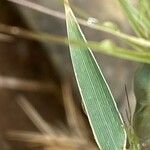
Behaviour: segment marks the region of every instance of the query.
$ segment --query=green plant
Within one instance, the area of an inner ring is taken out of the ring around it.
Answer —
[[[82,98],[85,109],[94,135],[98,145],[100,149],[112,149],[116,150],[125,149],[126,136],[124,126],[120,115],[118,111],[114,100],[111,94],[107,84],[104,78],[102,73],[97,64],[92,53],[88,47],[81,47],[70,43],[70,51],[74,70]],[[70,7],[69,7],[69,3],[65,4],[66,15],[66,19],[68,35],[69,40],[79,40],[86,43],[86,41],[82,32]]]
[[[149,94],[150,90],[149,86],[150,76],[150,65],[146,64],[142,64],[137,70],[135,74],[134,85],[134,89],[137,102],[136,108],[133,121],[134,130],[140,140],[141,149],[149,149],[150,147],[149,141],[150,137],[150,128],[149,123],[150,119],[149,115],[150,111],[150,98]],[[150,4],[148,0],[139,0],[138,4],[138,8],[133,7],[130,1],[126,0],[119,0],[127,16],[132,27],[137,35],[138,36],[149,41],[150,39],[150,14],[149,10],[150,8]],[[146,48],[143,46],[132,45],[136,50],[143,51],[148,51],[149,53],[150,48]]]
[[[134,85],[134,89],[137,102],[137,104],[134,116],[134,128],[136,132],[136,133],[140,139],[141,144],[143,148],[145,148],[149,149],[150,147],[149,138],[150,140],[150,123],[149,125],[150,119],[150,84],[150,65],[142,64],[138,69],[135,74]]]
[[[143,145],[149,143],[149,132],[150,128],[148,124],[150,119],[148,116],[149,112],[149,100],[150,102],[149,93],[149,84],[150,76],[149,72],[150,64],[150,21],[149,0],[139,0],[137,8],[132,5],[131,1],[127,0],[118,0],[127,17],[132,28],[137,36],[128,35],[120,31],[117,26],[112,23],[107,24],[105,23],[101,24],[97,24],[93,23],[89,25],[86,20],[79,18],[76,19],[73,14],[71,9],[67,1],[65,5],[66,9],[66,18],[68,33],[69,40],[63,37],[46,34],[38,34],[24,30],[7,26],[0,24],[0,31],[5,33],[9,33],[14,35],[32,39],[44,42],[57,42],[63,44],[69,44],[74,69],[80,91],[87,114],[96,140],[99,147],[103,150],[116,150],[125,149],[126,137],[127,133],[131,150],[136,150],[142,148],[138,144],[138,139],[136,136],[137,134],[140,139],[140,144]],[[136,111],[134,115],[133,126],[134,124],[135,134],[132,126],[132,122],[130,126],[126,127],[122,120],[115,103],[107,84],[90,50],[90,48],[98,51],[107,54],[118,57],[143,63],[142,67],[138,70],[135,76],[135,93],[137,100],[137,104]],[[127,44],[129,48],[123,48],[118,46],[111,40],[107,40],[100,42],[86,41],[78,24],[77,21],[81,24],[91,28],[109,33],[123,40]],[[56,16],[64,20],[65,18],[62,14]],[[145,130],[145,134],[141,134],[141,131]],[[53,13],[49,14],[55,16],[55,15]],[[105,126],[107,123],[107,129]]]
[[[26,30],[17,27],[7,26],[9,25],[0,24],[0,32],[7,33],[5,34],[10,34],[21,37],[35,40],[43,42],[53,42],[61,44],[68,44],[68,42],[71,42],[77,45],[84,47],[88,46],[89,47],[94,51],[102,52],[102,53],[110,55],[129,60],[146,63],[150,63],[150,53],[147,51],[150,47],[150,42],[148,39],[140,37],[136,37],[131,35],[126,34],[120,31],[114,23],[109,23],[88,24],[86,20],[79,18],[77,18],[78,22],[83,25],[87,27],[95,30],[102,31],[109,33],[119,38],[120,38],[130,46],[130,48],[129,49],[120,47],[115,44],[112,40],[108,39],[100,42],[90,41],[86,43],[83,42],[78,40],[68,41],[67,38],[60,36],[49,34],[39,32],[37,33]],[[42,13],[56,17],[61,19],[65,19],[65,15],[63,13],[52,10],[39,5],[32,2],[23,0],[23,2],[20,0],[8,0],[8,1],[19,4],[37,11],[39,11]]]
[[[74,70],[76,78],[80,92],[87,114],[94,136],[97,143],[100,149],[109,150],[118,150],[125,149],[126,134],[127,133],[129,140],[131,150],[137,150],[143,147],[139,146],[138,139],[136,133],[139,137],[141,142],[141,137],[139,133],[143,128],[145,132],[142,138],[149,139],[149,128],[148,122],[150,121],[149,117],[147,117],[150,111],[148,104],[149,102],[149,82],[148,82],[150,78],[149,73],[149,65],[144,65],[142,69],[136,74],[135,83],[135,92],[137,99],[137,103],[136,112],[134,116],[134,128],[133,130],[132,124],[126,128],[126,133],[123,128],[121,127],[125,126],[123,123],[119,113],[117,110],[116,105],[101,71],[98,66],[89,48],[91,45],[86,41],[82,32],[72,11],[67,0],[65,2],[66,18],[67,27],[70,49],[71,56]],[[139,2],[139,9],[133,7],[130,1],[126,0],[119,0],[122,7],[127,16],[130,23],[133,29],[141,41],[149,41],[150,35],[150,25],[148,8],[148,1],[144,0]],[[118,30],[111,29],[110,32],[117,36],[121,37],[125,42],[137,52],[141,54],[148,52],[146,55],[148,56],[149,46],[144,44],[139,43],[135,41],[129,37],[125,38]],[[111,50],[113,44],[109,41],[108,43],[102,46],[102,48],[110,48]],[[83,48],[80,42],[79,46],[71,41],[80,41],[87,44]],[[140,86],[144,86],[145,91],[141,91]],[[113,45],[113,49],[117,50],[119,48]],[[100,29],[104,30],[103,26],[99,25]],[[143,82],[143,84],[138,84],[139,81]],[[130,60],[130,55],[126,57]],[[140,92],[142,95],[138,96]],[[134,130],[135,129],[136,134],[135,135]],[[145,99],[144,94],[146,94]],[[146,69],[146,72],[143,70]],[[125,52],[123,55],[125,56]]]

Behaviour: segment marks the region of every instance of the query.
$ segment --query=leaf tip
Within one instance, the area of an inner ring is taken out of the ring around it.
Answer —
[[[69,0],[64,0],[64,5],[69,5]]]

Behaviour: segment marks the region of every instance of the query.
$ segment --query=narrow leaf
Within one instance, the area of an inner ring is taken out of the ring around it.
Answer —
[[[7,33],[5,34],[10,34],[14,36],[21,37],[26,39],[30,39],[42,42],[49,43],[53,43],[53,42],[61,44],[67,44],[67,46],[69,42],[72,44],[82,47],[89,47],[98,52],[102,52],[102,53],[117,57],[124,59],[130,60],[138,62],[149,63],[150,65],[150,55],[149,51],[150,43],[149,41],[144,42],[142,38],[142,41],[141,39],[142,45],[146,45],[147,42],[147,44],[146,48],[143,48],[144,47],[135,44],[133,45],[134,49],[128,49],[122,48],[117,46],[116,44],[109,40],[105,40],[100,42],[90,41],[88,41],[88,43],[83,42],[85,41],[75,40],[69,40],[65,37],[57,35],[44,33],[42,32],[38,32],[38,33],[23,29],[19,28],[15,26],[10,26],[2,24],[0,24],[0,32]],[[140,51],[135,51],[133,50],[138,48],[137,47],[138,47]],[[140,43],[140,39],[135,42],[136,43]],[[14,32],[14,30],[17,30],[17,32]],[[143,50],[145,50],[145,51],[144,53]],[[148,50],[146,51],[145,49],[146,49]],[[141,50],[142,49],[142,52]]]
[[[112,29],[103,25],[98,23],[99,24],[89,24],[86,22],[88,21],[80,18],[77,18],[78,22],[82,25],[92,29],[109,33],[117,37],[128,41],[138,45],[141,46],[148,48],[150,47],[150,41],[147,40],[143,38],[138,38],[134,36],[129,35],[117,30]],[[37,4],[35,3],[24,0],[7,0],[9,1],[22,6],[27,7],[29,8],[40,12],[57,18],[65,20],[63,19],[65,19],[65,15],[62,13],[48,8]],[[5,29],[3,28],[4,26],[4,24],[0,24],[0,31],[2,32],[9,32],[7,31],[6,30],[6,28]],[[12,32],[15,30],[8,29],[11,34],[13,34],[13,35],[17,33],[18,34],[20,33],[16,32]],[[99,19],[94,18],[97,20]],[[3,30],[5,30],[5,31],[1,31]],[[6,24],[5,26],[6,27]],[[7,26],[8,28],[8,25]]]
[[[150,1],[148,0],[139,0],[139,5],[138,10],[139,8],[140,14],[141,14],[146,18],[150,20],[150,10],[149,12],[150,8]]]
[[[96,141],[98,145],[101,150],[120,150],[125,149],[126,138],[126,134],[124,129],[124,125],[118,110],[116,106],[116,104],[107,84],[99,67],[98,66],[92,53],[88,47],[81,47],[70,43],[70,49],[71,57],[75,74],[80,92],[87,115],[94,135]],[[67,2],[65,4],[67,29],[69,41],[74,40],[79,40],[85,43],[86,43],[86,41],[81,30],[73,13]]]
[[[132,27],[137,34],[142,37],[146,38],[150,36],[149,27],[150,29],[150,24],[149,20],[138,11],[139,10],[135,8],[132,4],[130,0],[118,0],[120,3],[123,9],[127,16],[129,21],[132,26]]]

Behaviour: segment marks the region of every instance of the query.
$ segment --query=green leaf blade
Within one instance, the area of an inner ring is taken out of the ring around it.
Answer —
[[[82,98],[87,114],[96,142],[101,150],[120,150],[125,149],[126,138],[126,134],[124,129],[122,120],[117,108],[114,100],[107,84],[99,67],[98,66],[92,53],[88,47],[81,47],[74,45],[70,43],[70,49],[71,57],[75,74],[78,84]],[[69,40],[78,40],[86,42],[86,41],[79,26],[73,13],[67,3],[65,6],[66,13],[66,17],[68,36]]]

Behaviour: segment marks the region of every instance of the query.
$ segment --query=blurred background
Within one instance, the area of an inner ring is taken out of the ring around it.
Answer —
[[[0,150],[20,150],[29,149],[60,150],[58,149],[72,150],[97,149],[96,145],[94,142],[84,109],[82,109],[81,98],[75,81],[69,54],[68,46],[61,45],[54,43],[46,43],[7,34],[5,34],[2,30],[3,25],[15,26],[36,32],[44,32],[59,35],[66,36],[65,20],[54,17],[29,8],[32,5],[38,9],[42,6],[42,10],[46,12],[49,9],[64,13],[63,4],[61,0],[23,0],[20,2],[28,7],[19,5],[8,0],[0,0],[0,84]],[[129,98],[134,110],[135,100],[133,94],[132,86],[133,74],[137,66],[135,62],[128,61],[116,58],[99,53],[93,53],[102,69],[118,105],[119,109],[126,121],[125,110],[127,106],[126,103],[125,84],[127,87]],[[112,21],[118,25],[122,31],[133,34],[132,33],[127,21],[120,9],[119,5],[116,0],[72,0],[71,4],[76,16],[83,17],[88,20],[92,18],[95,18],[102,22]],[[88,40],[99,41],[104,39],[111,38],[122,46],[126,46],[111,35],[103,32],[98,32],[89,28],[82,26],[85,35]],[[17,32],[17,28],[14,28],[13,32]],[[17,2],[21,0],[13,0]]]

